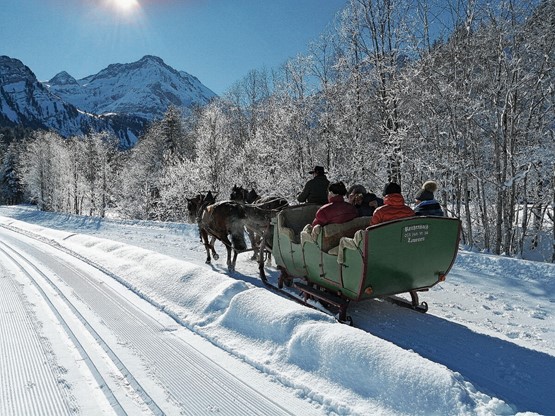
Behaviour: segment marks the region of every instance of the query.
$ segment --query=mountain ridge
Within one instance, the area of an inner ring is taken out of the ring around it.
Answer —
[[[111,64],[97,73],[71,83],[72,76],[63,70],[50,80],[44,83],[51,91],[66,101],[81,109],[97,114],[122,113],[141,117],[150,121],[162,117],[170,104],[179,107],[186,113],[193,107],[205,105],[217,95],[206,87],[195,77],[183,71],[178,71],[164,63],[161,58],[151,55],[146,55],[138,61],[123,64],[119,63]]]
[[[61,71],[48,81],[44,82],[39,81],[31,69],[18,59],[0,55],[0,126],[9,127],[19,126],[54,131],[65,137],[86,134],[92,131],[110,131],[119,137],[122,147],[132,147],[149,123],[162,118],[170,105],[179,107],[186,116],[195,106],[204,106],[217,96],[195,77],[183,71],[178,71],[165,64],[161,58],[151,55],[146,55],[138,61],[126,64],[112,64],[97,73],[78,80],[66,71]]]

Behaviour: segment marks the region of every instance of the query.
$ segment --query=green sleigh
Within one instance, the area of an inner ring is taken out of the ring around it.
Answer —
[[[425,313],[428,307],[425,302],[419,303],[418,292],[425,291],[445,279],[456,258],[461,230],[461,223],[459,219],[442,217],[412,217],[371,226],[369,217],[360,217],[346,223],[312,227],[308,225],[313,221],[318,205],[298,205],[284,209],[272,220],[273,238],[271,251],[280,273],[278,287],[293,286],[304,294],[304,299],[315,298],[338,310],[338,319],[343,322],[350,320],[346,314],[349,303],[378,298],[386,298]],[[409,293],[411,297],[409,302],[393,295]]]

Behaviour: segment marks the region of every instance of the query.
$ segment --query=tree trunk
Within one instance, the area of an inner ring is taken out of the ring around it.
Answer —
[[[467,240],[466,244],[470,246],[470,248],[474,248],[474,241],[472,223],[471,215],[470,198],[468,198],[470,191],[468,187],[468,177],[465,175],[463,178],[463,192],[467,197],[464,198],[465,219],[467,234]]]

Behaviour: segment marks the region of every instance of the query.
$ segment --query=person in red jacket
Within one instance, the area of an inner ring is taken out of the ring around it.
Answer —
[[[323,226],[327,224],[336,223],[342,223],[350,221],[358,216],[358,211],[353,205],[345,201],[344,198],[347,192],[346,188],[343,182],[329,184],[328,191],[328,199],[329,203],[319,208],[312,223],[312,226],[319,225]]]
[[[384,204],[376,209],[373,214],[370,225],[374,225],[385,222],[397,219],[414,216],[415,214],[411,208],[407,206],[401,193],[401,188],[399,184],[391,182],[386,185],[383,192],[384,198]]]

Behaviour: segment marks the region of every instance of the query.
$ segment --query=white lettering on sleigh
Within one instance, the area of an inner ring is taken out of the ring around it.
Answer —
[[[407,226],[403,228],[403,241],[409,244],[420,243],[425,241],[429,233],[429,224],[421,224],[415,225]]]

